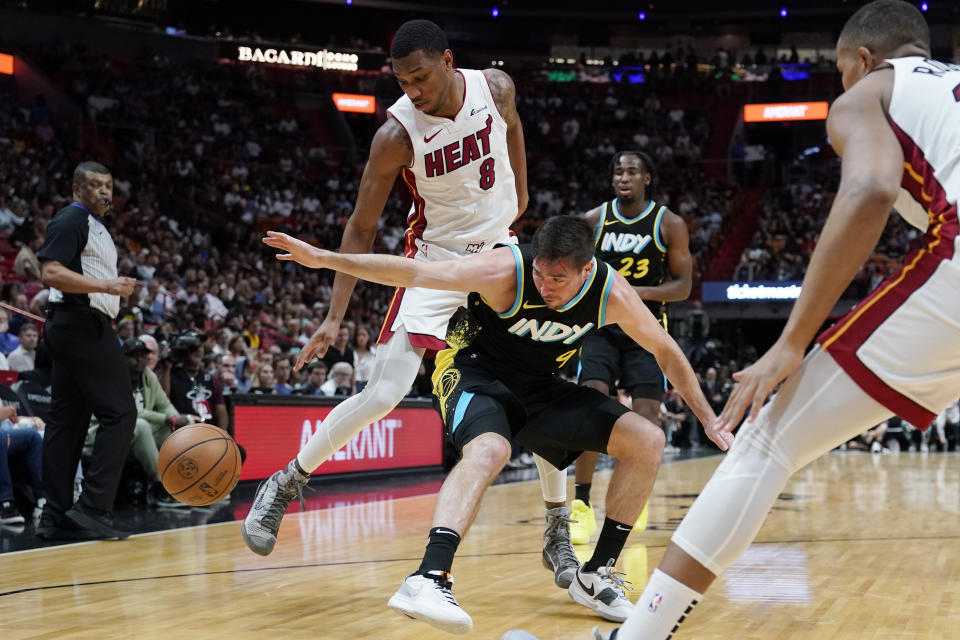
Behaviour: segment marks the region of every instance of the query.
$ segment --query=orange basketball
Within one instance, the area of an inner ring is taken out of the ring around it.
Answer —
[[[181,502],[195,506],[204,506],[216,502],[231,491],[238,482],[241,470],[241,458],[236,444],[229,434],[217,427],[199,422],[177,429],[163,442],[158,459],[158,472],[163,486],[172,497]]]

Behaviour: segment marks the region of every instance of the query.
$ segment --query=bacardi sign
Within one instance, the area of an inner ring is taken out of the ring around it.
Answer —
[[[236,46],[236,60],[243,62],[310,67],[314,67],[328,70],[357,71],[359,58],[358,54],[352,53],[330,51],[326,49],[318,50],[304,50],[268,47]]]

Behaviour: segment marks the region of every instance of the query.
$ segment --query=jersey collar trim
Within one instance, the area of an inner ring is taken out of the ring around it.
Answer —
[[[591,273],[588,279],[585,281],[577,295],[562,307],[556,311],[563,312],[568,310],[577,304],[590,288],[596,277],[597,273],[597,261],[595,257],[591,260],[592,268]]]
[[[618,204],[618,198],[612,199],[612,210],[615,217],[625,224],[632,224],[646,217],[655,208],[656,204],[653,200],[651,200],[645,210],[640,213],[637,217],[630,219],[625,218],[620,212]]]

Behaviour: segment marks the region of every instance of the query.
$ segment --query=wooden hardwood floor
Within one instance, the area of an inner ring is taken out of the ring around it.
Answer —
[[[385,606],[402,579],[419,565],[435,497],[427,495],[286,515],[275,553],[264,559],[247,551],[235,522],[136,536],[122,542],[95,542],[0,555],[0,636],[4,638],[299,638],[419,640],[448,637],[426,624],[405,619]],[[748,639],[777,640],[960,639],[960,457],[953,454],[907,454],[876,456],[863,453],[836,453],[819,460],[791,480],[753,546],[715,585],[676,635],[677,640]],[[590,627],[613,628],[570,600],[539,562],[543,517],[537,481],[495,486],[489,490],[475,524],[461,546],[453,568],[456,597],[476,621],[471,637],[496,640],[508,629],[523,628],[546,640],[588,640]],[[708,458],[664,464],[650,506],[650,529],[633,535],[618,565],[640,589],[664,552],[669,536],[720,459]],[[609,471],[595,479],[594,498],[599,508]]]

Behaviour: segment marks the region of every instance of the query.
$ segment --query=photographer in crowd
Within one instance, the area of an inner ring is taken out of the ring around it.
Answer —
[[[224,397],[222,381],[216,375],[205,369],[203,365],[204,350],[202,337],[194,331],[188,331],[175,338],[172,343],[170,351],[169,398],[179,413],[197,416],[199,422],[209,423],[229,432],[229,419]],[[159,364],[163,365],[163,358]]]

